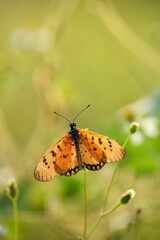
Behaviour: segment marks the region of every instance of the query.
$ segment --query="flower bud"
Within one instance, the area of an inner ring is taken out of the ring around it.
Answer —
[[[7,192],[8,197],[12,200],[16,200],[18,197],[18,188],[16,182],[14,178],[10,178],[8,181],[6,190]]]
[[[136,122],[132,122],[130,125],[130,133],[133,134],[137,131],[140,125],[138,125],[140,124]]]
[[[120,200],[120,203],[124,205],[125,204],[126,204],[133,198],[134,198],[136,193],[135,192],[133,189],[130,189],[126,191],[122,196]]]

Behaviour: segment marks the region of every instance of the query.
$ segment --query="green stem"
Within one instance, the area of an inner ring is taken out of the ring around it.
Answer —
[[[86,170],[84,166],[84,225],[83,236],[84,240],[86,238],[87,228],[87,190],[86,175]]]
[[[127,136],[122,146],[124,147],[122,148],[125,148],[128,142],[131,135],[130,131],[129,131]]]
[[[108,187],[105,199],[102,211],[103,213],[105,211],[108,199],[109,194],[114,180],[118,167],[118,163],[115,168],[111,179]]]
[[[110,182],[108,187],[104,203],[102,211],[103,213],[105,211],[109,195],[113,182],[118,168],[118,163],[115,168]],[[129,132],[122,146],[124,147],[122,148],[125,148],[127,144],[130,137],[131,133]]]
[[[12,199],[13,210],[14,220],[14,239],[17,240],[18,240],[18,212],[17,203],[17,199]]]
[[[92,227],[89,233],[86,238],[86,240],[88,240],[91,236],[97,227],[98,225],[104,217],[108,215],[117,209],[121,204],[119,201],[114,207],[100,215],[96,222],[95,223]]]

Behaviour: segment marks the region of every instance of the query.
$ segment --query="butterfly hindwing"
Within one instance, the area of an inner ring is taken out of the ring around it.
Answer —
[[[75,145],[70,136],[68,132],[66,135],[62,137],[59,141],[51,146],[41,159],[37,165],[34,175],[37,180],[44,181],[48,181],[52,179],[55,175],[61,175],[70,176],[76,174],[79,170],[78,161],[77,161]]]
[[[103,151],[97,144],[93,144],[92,140],[87,136],[80,133],[80,137],[81,139],[80,150],[81,154],[83,163],[88,170],[98,170],[104,166],[106,162],[106,157]]]
[[[80,146],[80,150],[82,155],[83,162],[87,169],[92,170],[98,170],[103,167],[105,163],[116,162],[122,160],[125,156],[125,151],[117,142],[113,140],[108,137],[89,131],[80,129],[79,132],[81,142]]]

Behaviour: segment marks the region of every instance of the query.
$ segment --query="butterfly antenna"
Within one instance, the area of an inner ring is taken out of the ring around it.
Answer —
[[[83,111],[84,111],[89,107],[90,107],[90,104],[81,111],[77,114],[73,121],[74,123],[76,119]]]
[[[55,114],[67,120],[67,121],[71,123],[71,121],[65,117],[54,111],[54,115]]]

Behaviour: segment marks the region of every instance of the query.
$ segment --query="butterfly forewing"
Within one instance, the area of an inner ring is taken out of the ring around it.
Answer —
[[[70,176],[76,174],[79,170],[78,163],[76,155],[76,151],[74,143],[71,138],[68,132],[66,135],[61,138],[58,142],[52,145],[44,155],[37,165],[34,175],[37,180],[44,181],[48,181],[52,179],[55,175],[63,175]]]
[[[99,134],[85,130],[80,129],[79,132],[80,137],[81,141],[80,148],[84,165],[90,170],[98,170],[102,167],[103,167],[105,163],[116,162],[122,160],[125,156],[125,150],[115,141],[109,138]]]

